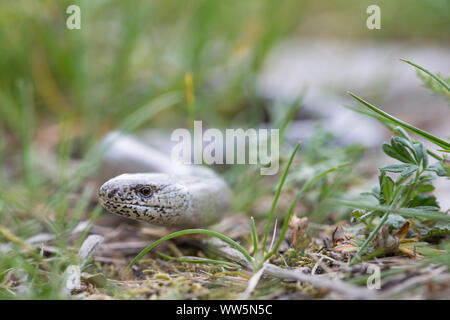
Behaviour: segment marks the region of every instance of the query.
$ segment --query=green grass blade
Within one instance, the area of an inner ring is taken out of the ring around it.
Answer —
[[[369,116],[378,120],[390,130],[395,131],[396,126],[393,125],[392,122],[380,115],[370,111],[361,109],[360,108],[356,108],[352,106],[348,106],[344,105],[344,107],[351,110],[364,115]],[[443,161],[443,158],[432,151],[427,149],[427,153],[434,158],[439,161]],[[445,150],[444,150],[444,152],[449,152]]]
[[[151,119],[157,114],[162,111],[182,102],[182,95],[177,91],[167,93],[163,94],[155,98],[149,103],[141,107],[130,114],[122,120],[119,127],[119,131],[128,132],[132,132],[141,127]]]
[[[300,191],[301,193],[305,192],[313,185],[319,180],[329,173],[333,172],[342,168],[350,165],[350,163],[343,163],[336,166],[330,168],[324,171],[323,171],[306,182]]]
[[[283,241],[289,225],[289,223],[296,205],[300,198],[303,194],[305,192],[313,185],[327,174],[340,169],[344,167],[349,165],[349,163],[344,163],[331,168],[324,171],[307,181],[299,191],[296,196],[292,202],[288,211],[288,214],[285,219],[283,225],[280,235],[273,249],[264,257],[264,261],[266,261],[277,252],[282,242]]]
[[[156,253],[166,260],[181,262],[193,263],[204,264],[209,264],[222,265],[236,269],[240,268],[241,266],[240,265],[225,261],[212,259],[203,258],[195,257],[172,257],[159,252]]]
[[[422,67],[410,61],[403,59],[399,59],[402,61],[426,73],[430,76],[435,80],[443,87],[449,92],[450,92],[450,85],[445,81],[437,75]]]
[[[258,251],[258,238],[256,230],[255,222],[253,217],[250,218],[251,226],[252,237],[254,250],[254,255],[256,255]]]
[[[252,264],[253,260],[246,250],[235,241],[228,237],[217,232],[203,229],[187,229],[185,230],[179,231],[165,236],[159,239],[141,251],[130,263],[125,269],[124,273],[128,272],[130,268],[146,254],[153,249],[163,242],[173,238],[185,235],[192,234],[203,234],[211,236],[216,237],[231,245],[244,255],[247,260]]]
[[[442,148],[446,150],[450,150],[450,143],[432,135],[432,134],[417,128],[399,119],[394,117],[378,108],[366,101],[352,93],[348,92],[351,96],[373,111],[382,116],[388,120],[426,139]]]
[[[364,115],[369,116],[373,118],[378,120],[390,130],[392,131],[395,127],[392,123],[391,121],[380,115],[365,109],[363,109],[351,106],[344,105],[344,107],[353,111]]]
[[[276,206],[283,186],[286,179],[287,174],[291,165],[295,155],[301,144],[301,142],[298,142],[291,155],[287,164],[287,165],[284,170],[281,178],[278,185],[274,198],[271,208],[264,238],[262,248],[263,252],[264,251],[266,247],[268,235],[269,235],[271,223],[273,218],[274,211]]]
[[[390,212],[385,212],[380,222],[374,229],[370,234],[368,238],[366,239],[361,247],[356,254],[352,259],[350,262],[350,266],[354,264],[363,255],[367,248],[367,247],[372,240],[374,238],[381,228],[385,223],[386,222]]]
[[[36,171],[34,170],[33,143],[32,136],[34,132],[35,120],[35,109],[33,97],[32,87],[30,83],[20,79],[17,84],[20,97],[21,121],[21,129],[20,133],[21,137],[21,148],[22,153],[21,157],[23,174],[27,187],[34,188],[36,183]]]
[[[306,89],[304,89],[300,94],[290,105],[286,113],[283,118],[280,122],[275,124],[275,127],[280,128],[280,134],[279,134],[281,143],[282,142],[284,142],[286,132],[294,117],[303,107],[302,101],[303,101],[306,94]]]

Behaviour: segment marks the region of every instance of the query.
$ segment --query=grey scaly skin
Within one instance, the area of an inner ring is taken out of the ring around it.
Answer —
[[[99,189],[99,202],[108,211],[131,219],[144,221],[156,225],[171,226],[185,228],[204,226],[214,223],[220,220],[228,208],[231,198],[231,192],[225,181],[209,169],[201,167],[185,166],[187,174],[171,174],[170,171],[179,172],[180,168],[175,164],[171,165],[170,158],[166,157],[167,166],[162,168],[160,162],[155,166],[165,173],[144,173],[122,174],[107,181]],[[156,164],[151,162],[156,154],[159,160],[164,156],[147,146],[141,146],[135,141],[128,140],[127,147],[134,143],[133,148],[140,148],[149,155],[148,168],[153,169]],[[126,145],[119,139],[133,139],[122,135],[110,148],[114,154],[114,158],[107,154],[106,165],[111,158],[117,161],[117,154],[123,151],[121,145]],[[123,157],[129,165],[134,159],[127,159],[127,155],[132,154],[128,153]],[[140,167],[142,169],[142,162],[140,158]]]

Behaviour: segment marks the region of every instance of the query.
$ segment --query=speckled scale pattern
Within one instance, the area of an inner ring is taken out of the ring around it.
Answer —
[[[218,221],[227,209],[231,197],[231,193],[226,183],[221,179],[213,174],[205,175],[199,177],[186,175],[172,175],[160,173],[140,173],[136,174],[123,174],[112,179],[103,184],[99,190],[99,199],[102,206],[110,212],[133,219],[145,221],[157,225],[185,227],[195,227],[207,225]],[[142,189],[150,190],[149,194],[143,194]]]

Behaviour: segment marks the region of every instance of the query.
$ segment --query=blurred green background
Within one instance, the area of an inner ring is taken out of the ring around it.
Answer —
[[[171,1],[35,1],[0,1],[0,113],[3,129],[19,139],[24,117],[22,103],[33,103],[36,114],[35,130],[69,117],[75,121],[79,131],[91,137],[116,127],[124,116],[150,102],[158,96],[171,91],[185,92],[185,74],[190,72],[194,78],[195,101],[195,114],[217,126],[240,122],[259,122],[264,120],[263,104],[255,91],[255,80],[269,51],[286,38],[319,37],[323,36],[354,40],[372,38],[429,42],[444,42],[449,40],[449,1],[442,0],[364,1],[321,2],[315,1]],[[176,107],[160,115],[152,125],[174,127],[184,124],[189,111],[185,103],[179,103]],[[382,29],[372,32],[365,27],[367,5],[377,3],[382,11]],[[81,7],[81,30],[67,30],[66,25],[66,9],[72,3]]]
[[[79,188],[93,172],[97,156],[91,149],[107,132],[120,128],[132,131],[148,128],[167,128],[188,127],[193,119],[200,119],[214,127],[258,125],[263,122],[272,121],[274,102],[260,96],[256,84],[267,57],[283,40],[321,37],[356,41],[366,39],[402,41],[417,43],[449,43],[450,1],[442,0],[425,1],[419,0],[374,1],[358,0],[345,1],[191,0],[138,1],[108,0],[65,1],[59,0],[0,0],[0,224],[19,237],[27,238],[45,230],[56,234],[56,246],[61,249],[57,264],[67,265],[72,256],[65,251],[69,233],[85,215],[93,219],[100,214],[100,208],[90,202],[94,190]],[[32,292],[31,297],[58,297],[59,291],[54,281],[37,273],[20,252],[11,252],[0,258],[0,272],[12,267],[26,270],[39,289]],[[382,30],[373,31],[366,29],[366,8],[373,3],[379,5],[382,13]],[[81,7],[81,30],[67,30],[66,25],[66,9],[71,3]],[[355,150],[329,150],[328,138],[325,133],[316,136],[317,144],[327,150],[326,158],[335,161],[338,154],[347,160]],[[313,166],[321,154],[314,150],[307,151],[306,158]],[[247,193],[240,194],[244,202],[254,198],[254,189],[246,188]],[[63,267],[53,269],[58,276]]]

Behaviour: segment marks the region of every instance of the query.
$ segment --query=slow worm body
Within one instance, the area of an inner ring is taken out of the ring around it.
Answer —
[[[157,225],[172,226],[186,228],[204,226],[211,224],[220,220],[228,208],[231,198],[231,192],[226,182],[209,168],[199,166],[181,165],[177,163],[173,163],[169,157],[132,137],[116,132],[106,138],[108,144],[104,167],[113,164],[116,168],[122,166],[125,170],[130,169],[133,173],[125,173],[108,180],[99,189],[99,202],[108,211],[131,219],[144,221]]]

